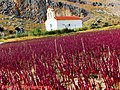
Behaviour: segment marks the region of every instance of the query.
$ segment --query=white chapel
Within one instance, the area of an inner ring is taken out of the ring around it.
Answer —
[[[47,31],[56,30],[64,29],[65,28],[72,29],[77,28],[81,28],[82,26],[82,21],[80,17],[76,16],[55,16],[55,12],[53,8],[49,7],[47,10],[47,20],[45,22],[45,26]]]

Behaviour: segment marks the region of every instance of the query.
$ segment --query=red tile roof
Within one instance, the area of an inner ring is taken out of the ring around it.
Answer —
[[[81,20],[81,18],[77,16],[56,16],[55,19],[58,20]]]

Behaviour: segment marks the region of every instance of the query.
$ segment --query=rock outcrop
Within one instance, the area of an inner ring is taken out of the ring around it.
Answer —
[[[1,1],[0,4],[0,13],[7,15],[15,15],[15,17],[28,18],[34,19],[38,22],[42,22],[45,21],[46,17],[46,1],[44,0],[3,0],[5,1]]]
[[[51,6],[55,9],[57,8],[62,10],[63,9],[67,11],[67,10],[71,12],[69,12],[71,16],[72,15],[80,16],[82,12],[84,16],[87,16],[88,12],[85,9],[77,7],[78,6],[73,6],[66,3],[60,2],[56,2],[53,0],[3,0],[1,1],[0,2],[0,13],[7,15],[14,15],[16,17],[31,19],[34,19],[35,21],[40,23],[45,21],[46,20],[46,16],[47,6]]]
[[[72,15],[79,16],[81,16],[81,14],[84,16],[86,16],[90,13],[88,11],[83,8],[78,7],[74,5],[68,4],[70,3],[62,2],[55,2],[54,0],[50,0],[49,2],[49,6],[52,6],[55,10],[57,8],[58,10],[58,7],[61,11],[62,14],[63,12],[64,13],[66,10],[71,12],[68,12]],[[63,9],[65,10],[62,12],[62,8]],[[56,13],[58,13],[57,10]]]

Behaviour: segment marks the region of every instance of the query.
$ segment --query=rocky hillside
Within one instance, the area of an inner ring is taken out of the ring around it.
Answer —
[[[84,22],[84,26],[85,25],[87,26],[93,24],[91,23],[95,23],[100,20],[102,20],[100,21],[104,23],[105,22],[106,22],[112,25],[114,24],[117,25],[115,24],[120,24],[120,0],[55,0],[53,1],[60,2],[67,3],[67,4],[81,8],[82,8],[89,12],[89,14],[87,16],[83,17]]]
[[[45,13],[46,15],[46,1],[44,0],[1,0],[0,5],[0,13],[3,14],[11,16],[9,15],[15,15],[15,17],[28,18],[32,18],[36,20],[37,22],[41,22],[45,20],[46,16]]]
[[[52,6],[56,11],[56,14],[60,16],[61,14],[62,16],[64,11],[65,12],[68,14],[68,12],[67,12],[68,10],[70,15],[75,15],[80,16],[80,15],[82,12],[84,16],[87,16],[89,12],[87,11],[83,8],[78,7],[74,6],[71,5],[63,2],[57,2],[53,0],[1,0],[0,5],[0,13],[6,15],[15,15],[15,17],[27,18],[31,18],[35,20],[37,21],[35,22],[44,22],[46,18],[46,9],[48,5]],[[64,14],[65,16],[65,13]]]
[[[97,6],[101,6],[108,9],[108,11],[115,15],[120,16],[120,0],[63,0],[65,3],[67,1],[76,3],[81,4],[90,5]],[[98,9],[101,7],[97,7]]]
[[[28,20],[29,23],[29,19],[34,21],[31,22],[34,23],[43,23],[46,19],[46,11],[48,6],[50,6],[54,8],[57,16],[68,15],[74,15],[82,17],[85,25],[89,25],[99,19],[103,19],[103,23],[105,21],[114,23],[119,24],[120,18],[120,0],[0,0],[0,13],[3,15],[7,15],[13,18],[23,19],[23,21],[26,20]],[[89,24],[86,24],[87,23]]]
[[[92,10],[104,8],[109,9],[108,12],[110,11],[112,14],[120,16],[118,15],[120,15],[119,11],[120,7],[119,9],[120,4],[120,0],[0,0],[0,11],[2,14],[13,15],[18,16],[16,17],[28,18],[32,18],[39,22],[41,22],[45,21],[46,17],[46,9],[48,5],[52,6],[55,10],[56,8],[56,13],[57,15],[61,15],[65,14],[66,11],[68,15],[68,13],[67,11],[69,11],[69,14],[74,15],[80,16],[81,14],[85,16],[87,16]],[[100,6],[96,8],[95,6]]]

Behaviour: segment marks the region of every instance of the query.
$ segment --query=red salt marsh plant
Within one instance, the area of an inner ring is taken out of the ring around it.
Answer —
[[[60,37],[56,37],[40,39],[11,43],[0,45],[0,89],[3,90],[7,88],[7,89],[30,90],[28,89],[37,90],[71,90],[95,90],[93,89],[99,90],[103,89],[110,90],[119,90],[120,76],[120,33],[119,28],[115,30],[102,31],[96,32],[84,33],[68,36]]]

